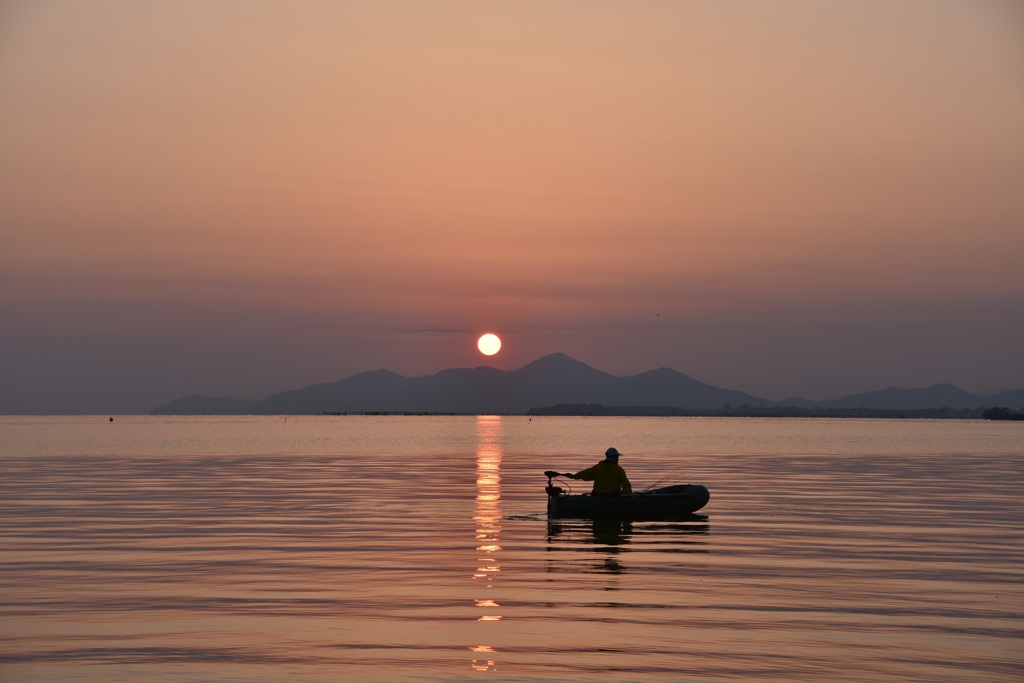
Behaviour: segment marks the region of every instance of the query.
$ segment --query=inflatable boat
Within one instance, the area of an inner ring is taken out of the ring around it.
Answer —
[[[601,517],[646,520],[670,519],[689,515],[701,509],[709,502],[710,496],[708,489],[701,484],[681,484],[634,493],[614,495],[572,494],[553,484],[553,480],[559,473],[547,470],[548,484],[545,490],[548,496],[547,510],[550,517],[573,518],[596,518]]]

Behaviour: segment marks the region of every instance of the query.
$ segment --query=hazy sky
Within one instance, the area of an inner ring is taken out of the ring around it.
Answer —
[[[0,5],[0,412],[141,412],[190,392],[251,398],[383,367],[409,376],[484,364],[511,370],[557,350],[618,376],[668,366],[710,383],[770,398],[828,398],[889,386],[915,387],[948,382],[977,393],[1024,386],[1024,2],[987,0],[622,0],[222,2],[33,0]],[[505,348],[488,360],[474,346],[483,331],[499,333]]]

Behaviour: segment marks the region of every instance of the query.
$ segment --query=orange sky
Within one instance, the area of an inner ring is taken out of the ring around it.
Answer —
[[[1015,2],[939,0],[648,2],[166,2],[37,0],[0,5],[0,373],[0,412],[144,410],[191,392],[251,398],[384,366],[406,375],[484,364],[510,369],[557,350],[616,375],[669,366],[707,382],[772,398],[826,398],[893,385],[909,387],[948,382],[976,391],[1024,388],[1024,9]],[[474,348],[479,331],[501,334],[502,353],[486,360]]]

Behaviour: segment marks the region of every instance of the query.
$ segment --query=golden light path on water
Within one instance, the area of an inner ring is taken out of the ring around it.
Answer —
[[[501,522],[501,465],[502,457],[500,416],[476,416],[477,439],[476,460],[476,493],[474,517],[478,559],[477,566],[472,578],[480,587],[480,597],[475,599],[475,606],[484,610],[477,622],[495,622],[501,620],[500,605],[493,597],[494,584],[501,570],[499,562]],[[479,657],[471,660],[472,668],[479,671],[497,671],[496,650],[492,645],[480,644],[469,649]]]

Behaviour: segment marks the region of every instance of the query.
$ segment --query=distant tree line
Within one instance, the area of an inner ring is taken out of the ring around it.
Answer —
[[[984,410],[981,417],[991,420],[1010,420],[1019,421],[1024,420],[1024,412],[1018,411],[1014,411],[1005,407],[995,407]]]

